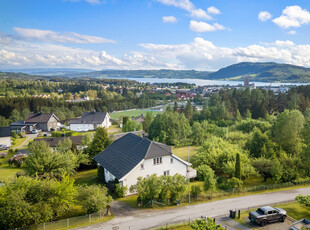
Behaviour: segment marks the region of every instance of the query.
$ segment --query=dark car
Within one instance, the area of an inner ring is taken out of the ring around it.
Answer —
[[[269,223],[281,221],[284,222],[287,215],[286,211],[280,208],[274,208],[269,206],[265,206],[260,208],[259,208],[255,211],[250,212],[249,215],[249,219],[253,222],[260,225],[264,226]]]

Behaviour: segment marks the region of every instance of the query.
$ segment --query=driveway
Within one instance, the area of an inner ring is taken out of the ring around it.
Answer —
[[[154,228],[166,225],[183,222],[196,219],[202,216],[215,217],[226,215],[228,215],[230,209],[246,209],[250,207],[255,207],[265,205],[273,205],[277,203],[294,200],[297,195],[301,194],[306,195],[310,195],[310,187],[304,188],[262,194],[245,196],[241,197],[222,200],[188,206],[164,210],[139,210],[125,213],[128,215],[119,215],[115,213],[116,217],[111,221],[103,223],[80,228],[77,229],[106,229],[133,230]]]

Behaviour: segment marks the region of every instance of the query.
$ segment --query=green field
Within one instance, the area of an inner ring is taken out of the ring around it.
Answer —
[[[24,168],[18,168],[14,166],[9,166],[7,160],[7,159],[11,158],[14,154],[9,154],[8,156],[4,158],[0,158],[0,182],[9,179],[13,179],[18,171],[20,171]],[[0,151],[3,152],[8,152],[6,151]]]
[[[173,145],[172,149],[172,153],[181,158],[182,159],[187,161],[188,159],[188,147],[174,147]],[[196,153],[199,147],[195,146],[190,146],[189,149],[189,154],[190,162],[192,158]]]
[[[90,185],[99,183],[98,182],[97,179],[97,169],[89,169],[91,170],[86,170],[78,172],[73,176],[74,181],[75,179],[75,184],[80,184],[78,185],[85,184]]]
[[[148,109],[137,109],[135,110],[126,111],[116,112],[110,113],[111,118],[114,119],[120,119],[122,117],[126,116],[130,117],[134,116],[134,117],[138,116],[142,114],[145,116],[147,112],[151,112],[155,115],[159,113],[163,113],[159,111],[151,111]]]
[[[297,220],[304,219],[302,218],[310,219],[310,207],[304,206],[306,205],[302,205],[297,202],[290,202],[292,203],[288,203],[276,205],[275,206],[283,209],[287,211],[287,215]],[[236,219],[237,222],[246,226],[249,226],[249,222],[248,217],[250,211],[254,211],[257,209],[250,209],[252,210],[243,211],[242,210],[240,219]]]

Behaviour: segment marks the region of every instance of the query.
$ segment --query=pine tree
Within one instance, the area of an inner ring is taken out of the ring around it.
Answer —
[[[106,129],[102,127],[98,127],[96,130],[93,140],[89,147],[87,152],[88,152],[91,159],[95,156],[101,152],[112,143],[112,141],[109,137]]]
[[[239,179],[241,179],[241,168],[240,155],[238,152],[236,156],[235,172],[235,177]]]

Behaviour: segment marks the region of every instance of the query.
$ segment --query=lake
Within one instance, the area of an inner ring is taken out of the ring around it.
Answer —
[[[197,86],[214,85],[227,85],[232,86],[243,85],[244,81],[232,81],[214,80],[194,79],[180,79],[160,78],[114,78],[117,79],[123,79],[134,80],[138,82],[145,83],[174,83],[179,82],[192,84],[196,84]],[[310,83],[271,83],[272,86],[275,87],[283,85],[283,86],[292,85],[298,86],[301,85],[306,85],[310,84]],[[252,82],[250,80],[250,84],[255,83],[255,86],[270,86],[270,82]]]

